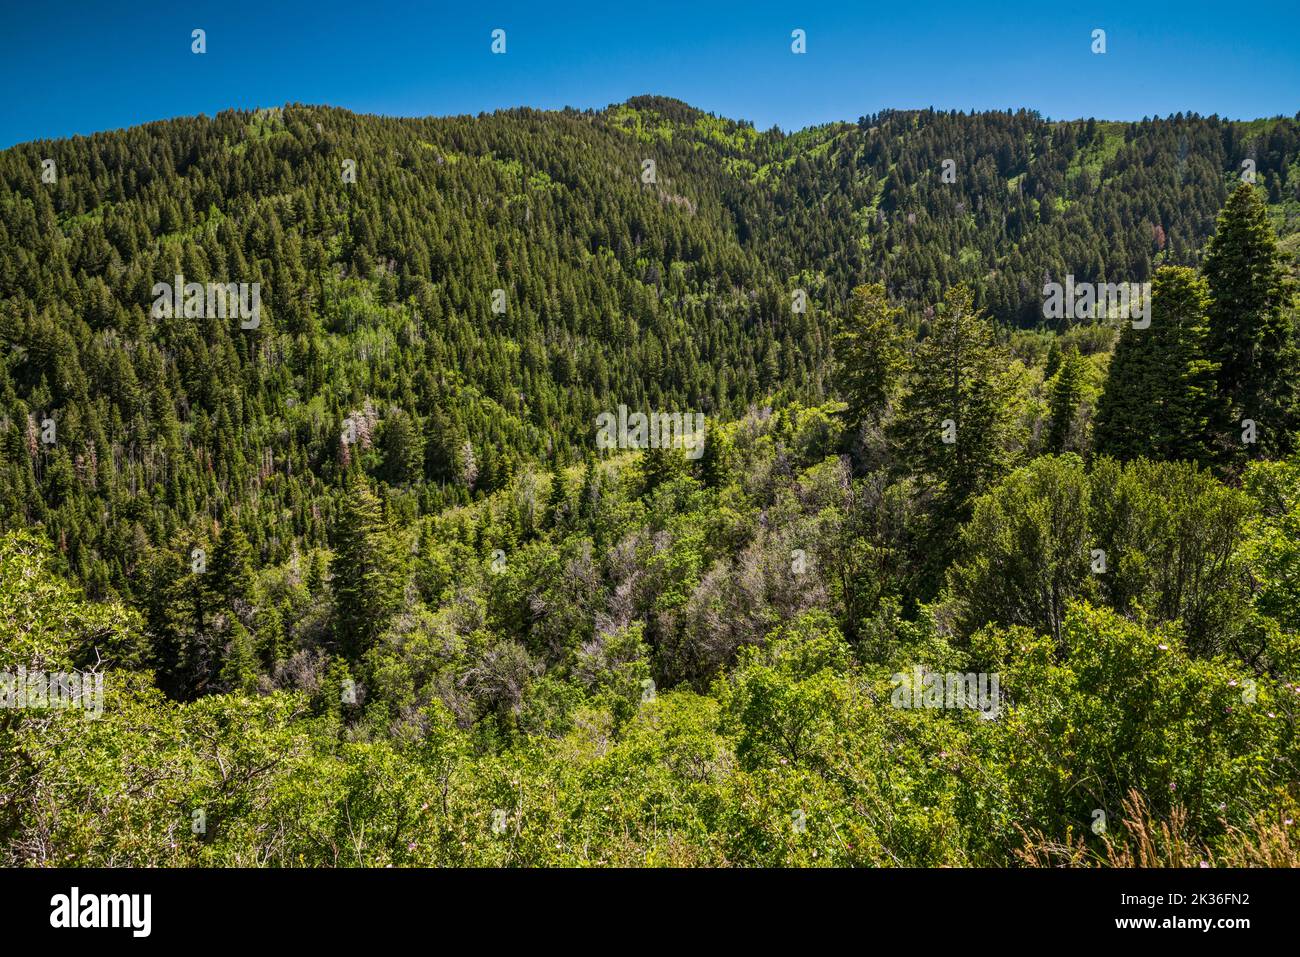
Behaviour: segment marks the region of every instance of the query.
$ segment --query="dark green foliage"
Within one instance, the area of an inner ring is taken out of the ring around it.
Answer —
[[[1205,315],[1207,296],[1205,280],[1186,267],[1164,267],[1157,272],[1153,285],[1149,328],[1139,328],[1131,322],[1123,329],[1098,406],[1094,437],[1094,452],[1124,460],[1145,456],[1206,462],[1214,460],[1214,423],[1221,420],[1221,406],[1214,387],[1215,364],[1207,357]]]
[[[213,552],[209,570],[211,577],[210,582],[213,593],[229,607],[233,607],[236,602],[247,601],[251,595],[254,578],[250,544],[238,525],[231,520],[222,529]]]
[[[730,436],[716,425],[707,426],[703,449],[699,459],[699,474],[706,487],[717,489],[726,486],[730,478],[732,466],[733,448]]]
[[[869,421],[879,421],[892,401],[905,362],[898,341],[900,319],[899,310],[889,308],[884,287],[880,283],[855,287],[850,301],[849,314],[834,339],[837,388],[848,404],[847,420],[852,428]]]
[[[1010,467],[1021,441],[1012,404],[1013,383],[1008,352],[997,341],[991,323],[974,308],[970,291],[959,285],[949,290],[930,336],[918,346],[905,386],[899,417],[894,426],[905,460],[914,474],[935,493],[935,504],[927,549],[934,566],[930,575],[937,575],[950,558],[955,526],[969,517],[970,501]]]
[[[1216,232],[1208,246],[1204,269],[1209,288],[1207,354],[1217,364],[1216,385],[1225,407],[1218,427],[1231,460],[1287,452],[1293,445],[1297,419],[1296,398],[1300,383],[1300,352],[1294,308],[1294,287],[1285,274],[1265,205],[1258,191],[1244,183],[1232,194],[1219,217]],[[1240,442],[1241,419],[1255,420],[1259,434],[1256,442],[1248,444]]]
[[[381,474],[385,482],[397,486],[416,484],[422,480],[425,454],[424,440],[417,425],[409,414],[399,410],[383,421],[379,443],[382,456]]]
[[[1060,454],[1068,449],[1077,451],[1083,444],[1082,437],[1077,434],[1076,421],[1084,390],[1085,363],[1076,348],[1070,347],[1056,370],[1051,370],[1050,358],[1047,376],[1055,375],[1049,394],[1050,424],[1046,444],[1046,451]]]
[[[356,659],[367,650],[399,608],[404,582],[400,545],[383,516],[380,503],[363,479],[354,477],[341,504],[339,518],[335,529],[334,558],[331,564],[331,585],[336,604],[336,618],[339,646],[347,657]]]

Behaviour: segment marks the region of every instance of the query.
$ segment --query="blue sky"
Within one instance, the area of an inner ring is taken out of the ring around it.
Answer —
[[[1246,5],[1226,2],[1053,4],[1048,2],[952,3],[930,0],[842,3],[689,3],[631,0],[562,4],[281,0],[205,2],[40,1],[8,7],[0,34],[0,145],[119,128],[161,118],[301,102],[395,115],[474,113],[513,106],[599,108],[644,92],[674,96],[705,110],[787,130],[890,108],[995,109],[1028,107],[1053,118],[1133,119],[1182,111],[1246,118],[1300,112],[1300,5],[1291,0]],[[1107,54],[1095,56],[1090,49],[1092,29],[1107,30]],[[208,53],[191,54],[191,29],[206,29]],[[507,54],[491,54],[491,31],[506,29]],[[807,32],[807,54],[790,53],[791,30]]]

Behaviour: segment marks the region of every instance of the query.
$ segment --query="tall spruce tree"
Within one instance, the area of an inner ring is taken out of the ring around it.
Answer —
[[[567,518],[569,513],[569,505],[566,481],[562,468],[557,464],[551,474],[549,491],[546,506],[546,520],[549,525],[557,529]]]
[[[248,539],[232,519],[223,526],[214,549],[209,570],[211,591],[229,607],[233,607],[234,602],[248,599],[253,585],[252,551]]]
[[[258,670],[258,661],[252,636],[242,624],[236,620],[231,623],[226,644],[223,651],[223,659],[219,675],[220,686],[229,691],[249,693],[256,689]]]
[[[335,528],[335,552],[331,568],[333,589],[336,605],[336,626],[340,648],[348,659],[358,659],[385,628],[400,605],[403,583],[401,560],[402,550],[395,545],[394,536],[383,515],[380,502],[361,476],[355,473],[351,477]]]
[[[1264,202],[1258,190],[1244,183],[1235,190],[1219,215],[1216,232],[1209,244],[1203,272],[1208,282],[1208,351],[1217,366],[1216,382],[1224,418],[1215,424],[1229,461],[1236,461],[1248,455],[1271,455],[1290,450],[1295,441],[1297,389],[1300,385],[1300,350],[1297,345],[1293,290],[1287,280]],[[1257,423],[1258,439],[1252,446],[1239,440],[1243,418]]]
[[[1060,361],[1056,376],[1051,386],[1049,396],[1050,422],[1046,444],[1048,452],[1060,453],[1066,450],[1068,444],[1077,445],[1077,437],[1071,434],[1082,398],[1085,363],[1077,349],[1072,347]]]
[[[418,425],[407,412],[399,409],[383,422],[379,444],[382,457],[379,476],[392,485],[403,485],[417,482],[422,478],[425,458],[425,442]]]
[[[652,444],[642,452],[640,463],[644,494],[648,495],[661,485],[679,476],[684,470],[684,453],[680,447]]]
[[[699,474],[706,487],[716,489],[721,488],[727,481],[730,474],[733,450],[731,441],[717,425],[709,422],[704,438],[704,446],[699,458]]]
[[[1009,356],[997,342],[991,322],[974,309],[971,290],[962,283],[949,289],[932,334],[918,347],[896,430],[914,474],[937,486],[955,517],[964,518],[969,500],[1005,471],[1010,462],[1014,416],[1010,401]]]
[[[1214,458],[1213,424],[1221,417],[1214,385],[1215,364],[1207,358],[1205,313],[1208,296],[1205,280],[1189,267],[1161,267],[1153,280],[1150,327],[1125,326],[1118,341],[1098,408],[1094,431],[1094,452],[1124,461],[1144,457],[1161,460],[1188,460],[1205,464]]]
[[[834,338],[835,374],[839,390],[848,405],[847,421],[854,430],[868,419],[879,420],[892,398],[905,361],[898,343],[899,310],[889,306],[883,284],[875,283],[856,287],[853,291],[848,316]]]

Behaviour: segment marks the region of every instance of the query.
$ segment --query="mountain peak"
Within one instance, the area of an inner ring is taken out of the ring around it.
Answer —
[[[706,115],[703,111],[675,98],[649,94],[630,97],[622,105],[636,110],[654,112],[674,122],[691,124],[697,119]]]

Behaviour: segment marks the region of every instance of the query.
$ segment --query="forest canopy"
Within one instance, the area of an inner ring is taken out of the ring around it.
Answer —
[[[1031,112],[892,111],[788,134],[714,116],[662,97],[639,97],[601,111],[506,111],[477,117],[390,119],[304,105],[177,120],[0,150],[0,669],[100,676],[101,712],[39,704],[0,708],[0,862],[18,865],[717,865],[1296,864],[1300,693],[1300,257],[1300,117],[1239,122],[1187,114],[1133,123],[1047,120]],[[1045,311],[1048,287],[1132,282],[1145,290],[1144,320]],[[702,446],[597,442],[599,428],[629,409],[702,423]],[[989,706],[952,705],[967,687]]]

